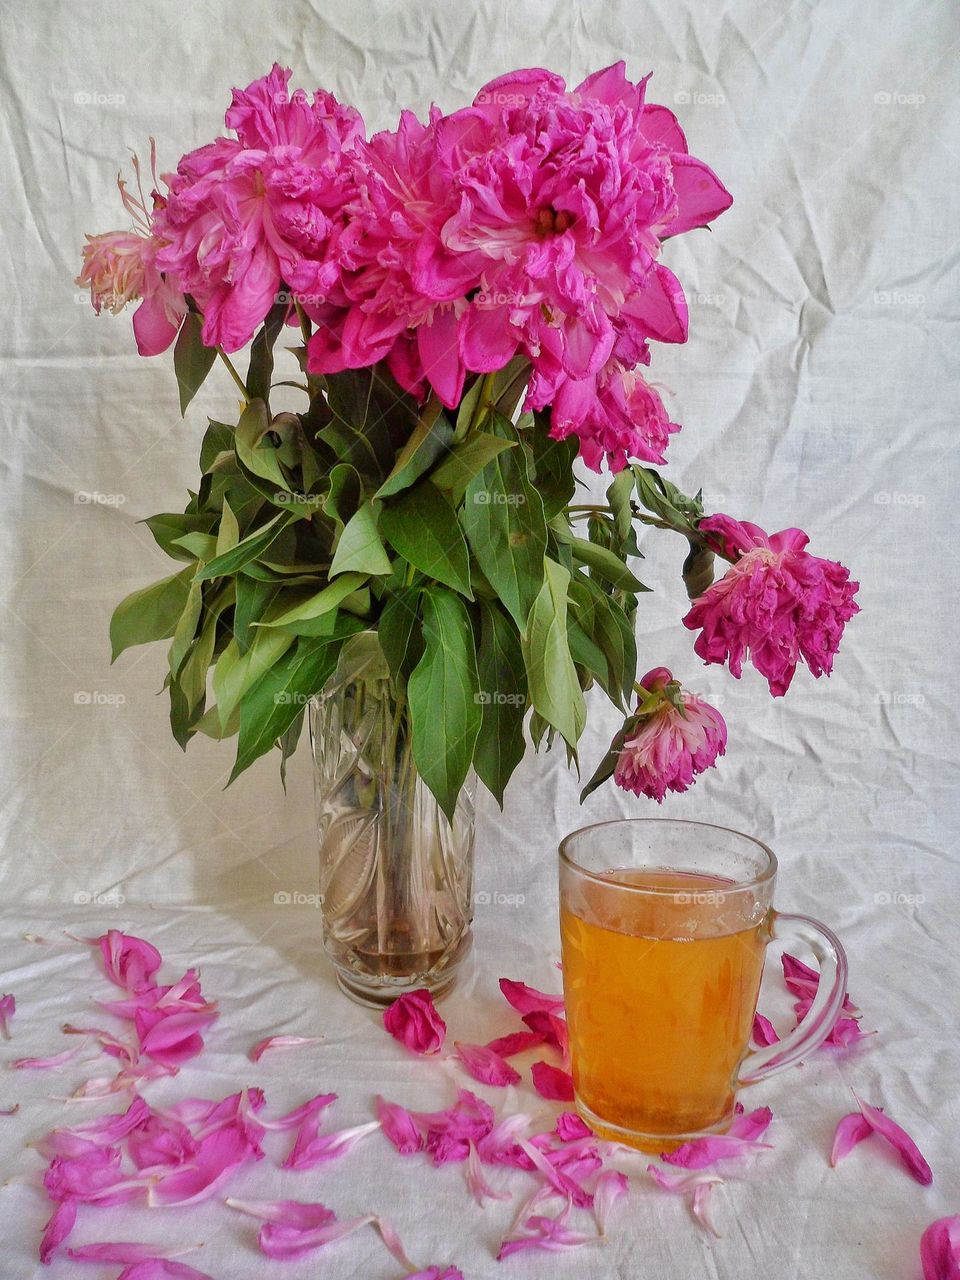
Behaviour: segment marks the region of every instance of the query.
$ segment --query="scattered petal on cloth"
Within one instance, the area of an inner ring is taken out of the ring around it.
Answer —
[[[545,1042],[557,1049],[560,1053],[566,1067],[569,1061],[569,1037],[567,1024],[565,1018],[553,1012],[539,1011],[534,1011],[523,1016],[523,1021],[532,1031],[540,1034]]]
[[[504,1087],[518,1083],[521,1079],[520,1074],[498,1054],[487,1046],[455,1042],[456,1056],[469,1074],[478,1081],[487,1085]]]
[[[488,1133],[477,1141],[476,1148],[478,1156],[483,1163],[490,1164],[509,1165],[529,1170],[536,1167],[519,1145],[519,1139],[531,1125],[532,1117],[526,1113],[516,1112],[506,1116],[496,1123]]]
[[[39,1249],[39,1256],[42,1263],[48,1265],[60,1247],[69,1236],[76,1222],[78,1211],[78,1202],[72,1198],[64,1198],[57,1206],[45,1226]]]
[[[270,1050],[290,1048],[319,1043],[323,1037],[306,1037],[282,1035],[274,1035],[266,1038],[257,1043],[251,1050],[249,1056],[252,1062],[259,1062],[263,1055]]]
[[[695,1218],[701,1226],[715,1236],[720,1236],[710,1214],[710,1203],[713,1189],[722,1183],[722,1178],[717,1175],[703,1171],[683,1172],[672,1172],[651,1164],[647,1170],[656,1185],[661,1189],[672,1194],[684,1195],[690,1193],[690,1207]]]
[[[15,1013],[16,1003],[14,995],[8,993],[0,997],[0,1036],[7,1041],[11,1038],[9,1023]]]
[[[49,1057],[29,1057],[17,1059],[11,1063],[11,1069],[24,1070],[48,1069],[57,1067],[73,1058],[84,1048],[83,1044]]]
[[[563,1169],[533,1142],[520,1141],[518,1144],[537,1170],[542,1174],[550,1186],[562,1197],[579,1208],[593,1208],[594,1197],[576,1177],[578,1171],[569,1167]],[[585,1172],[592,1172],[594,1168],[588,1168]]]
[[[486,1199],[501,1201],[511,1198],[508,1192],[500,1192],[491,1186],[484,1175],[480,1157],[476,1146],[472,1144],[466,1163],[466,1176],[468,1188],[482,1209]]]
[[[674,1150],[661,1155],[662,1161],[675,1166],[692,1170],[703,1169],[721,1160],[749,1155],[772,1149],[771,1145],[757,1141],[768,1127],[772,1119],[772,1111],[764,1106],[746,1115],[738,1115],[731,1125],[729,1133],[693,1139],[682,1144]]]
[[[501,991],[508,1003],[522,1015],[538,1012],[558,1012],[564,1010],[564,996],[552,996],[541,992],[519,981],[501,978],[499,984]]]
[[[611,1209],[618,1199],[627,1193],[629,1184],[626,1175],[621,1172],[609,1170],[600,1174],[594,1187],[594,1214],[600,1236],[606,1234],[606,1224]]]
[[[323,1110],[337,1100],[337,1094],[333,1093],[316,1095],[305,1103],[275,1120],[261,1119],[259,1122],[263,1128],[270,1130],[288,1130],[297,1127],[310,1117]]]
[[[558,1118],[555,1129],[556,1135],[566,1142],[574,1141],[581,1138],[588,1138],[592,1136],[592,1132],[580,1116],[572,1112],[564,1112]]]
[[[533,1064],[531,1074],[536,1091],[546,1099],[566,1102],[574,1100],[574,1089],[571,1074],[543,1061]]]
[[[304,1171],[348,1153],[355,1146],[366,1137],[382,1127],[379,1119],[327,1134],[310,1136],[310,1121],[302,1128],[293,1148],[280,1167],[296,1171]]]
[[[873,1127],[860,1111],[845,1116],[837,1125],[833,1141],[830,1158],[830,1163],[833,1168],[853,1150],[855,1146],[873,1133]]]
[[[489,1042],[485,1047],[503,1058],[508,1058],[542,1044],[545,1038],[543,1034],[533,1031],[511,1033]]]
[[[149,1204],[155,1207],[185,1206],[200,1202],[215,1194],[240,1166],[250,1161],[262,1158],[263,1153],[240,1124],[231,1124],[220,1127],[198,1140],[196,1152],[189,1164],[175,1168],[150,1189]]]
[[[258,1246],[266,1256],[280,1260],[294,1259],[343,1237],[366,1225],[375,1226],[389,1251],[408,1272],[416,1271],[415,1265],[407,1258],[397,1234],[389,1224],[373,1214],[349,1220],[338,1220],[334,1212],[321,1204],[292,1201],[265,1201],[253,1202],[229,1199],[225,1203],[238,1211],[261,1220],[264,1224],[258,1234]]]
[[[124,1269],[116,1280],[214,1280],[207,1274],[180,1262],[157,1258],[152,1259],[134,1264]]]
[[[528,1249],[541,1249],[551,1253],[581,1246],[596,1240],[596,1236],[577,1232],[565,1226],[570,1205],[556,1218],[539,1215],[532,1215],[519,1224],[512,1234],[504,1238],[496,1259],[501,1261],[515,1253]]]
[[[435,1266],[423,1271],[419,1271],[407,1277],[407,1280],[464,1280],[463,1273],[456,1267],[442,1268]]]
[[[754,1017],[752,1038],[757,1047],[768,1047],[779,1042],[780,1038],[772,1024],[766,1017],[758,1013]]]
[[[193,1251],[202,1246],[178,1247],[169,1248],[155,1244],[125,1242],[108,1242],[106,1243],[94,1243],[67,1249],[67,1254],[73,1261],[94,1262],[105,1264],[128,1264],[146,1261],[171,1259]]]
[[[336,1216],[334,1212],[319,1202],[308,1202],[288,1200],[278,1201],[246,1201],[234,1198],[228,1198],[223,1202],[230,1208],[263,1221],[275,1223],[303,1230],[312,1230],[335,1220]]]
[[[877,1108],[854,1095],[863,1116],[874,1132],[886,1140],[898,1154],[911,1176],[922,1185],[930,1185],[933,1181],[932,1170],[914,1141],[906,1131]]]
[[[437,1054],[442,1047],[446,1031],[445,1023],[435,1008],[431,994],[428,990],[423,989],[401,995],[383,1014],[383,1023],[388,1032],[411,1051],[420,1054]]]
[[[960,1280],[960,1214],[937,1220],[927,1227],[921,1239],[920,1253],[923,1270],[923,1280]]]
[[[383,1132],[401,1155],[413,1154],[424,1149],[424,1139],[411,1113],[401,1106],[388,1102],[378,1095],[376,1102],[377,1112]]]
[[[110,930],[95,942],[100,950],[105,973],[110,980],[127,991],[137,993],[153,985],[152,979],[162,964],[161,953],[148,942],[117,930]]]

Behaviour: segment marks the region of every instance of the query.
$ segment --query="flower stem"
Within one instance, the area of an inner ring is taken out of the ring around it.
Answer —
[[[232,362],[222,348],[218,346],[217,353],[226,367],[242,394],[244,401],[248,403],[248,394],[246,386]]]

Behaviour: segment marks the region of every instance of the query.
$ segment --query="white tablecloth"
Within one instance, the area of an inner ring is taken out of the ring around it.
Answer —
[[[737,201],[712,230],[666,248],[691,298],[691,342],[654,351],[653,371],[685,429],[671,444],[670,476],[709,505],[773,528],[802,524],[816,553],[844,561],[864,585],[831,681],[799,674],[787,697],[774,703],[753,671],[740,682],[698,664],[681,626],[680,539],[646,537],[641,653],[721,701],[731,740],[719,770],[662,811],[736,826],[766,838],[782,858],[780,905],[822,916],[842,934],[851,956],[851,993],[878,1034],[848,1056],[826,1053],[750,1094],[775,1109],[774,1151],[717,1197],[722,1240],[711,1243],[691,1223],[681,1202],[638,1186],[602,1247],[493,1262],[511,1205],[473,1206],[459,1169],[399,1160],[377,1135],[339,1164],[294,1180],[261,1163],[241,1192],[317,1196],[343,1214],[376,1209],[395,1223],[417,1262],[458,1262],[469,1280],[501,1276],[895,1279],[918,1276],[917,1241],[926,1222],[960,1208],[957,1150],[957,724],[955,546],[957,118],[955,13],[950,3],[667,3],[350,3],[64,4],[3,5],[3,280],[7,320],[0,349],[3,736],[0,985],[19,1000],[8,1057],[59,1050],[59,1024],[89,1017],[92,991],[105,992],[83,947],[59,939],[123,926],[159,944],[173,973],[196,961],[223,1011],[203,1057],[174,1081],[148,1087],[149,1098],[222,1093],[261,1082],[281,1106],[324,1088],[338,1091],[337,1124],[363,1121],[376,1091],[419,1107],[444,1105],[455,1068],[411,1061],[365,1013],[338,997],[321,956],[315,910],[273,904],[276,892],[314,892],[315,859],[307,753],[295,758],[286,799],[269,761],[224,793],[230,751],[203,740],[182,756],[166,730],[160,650],[131,651],[110,668],[105,625],[118,597],[168,570],[139,518],[179,506],[193,477],[204,416],[233,410],[230,382],[214,373],[182,423],[169,359],[139,360],[127,319],[95,318],[73,282],[82,234],[125,225],[113,183],[129,152],[157,137],[162,169],[219,130],[231,85],[248,83],[278,57],[306,87],[321,83],[360,107],[371,129],[394,125],[400,106],[462,105],[487,78],[519,65],[544,64],[576,80],[623,55],[632,76],[655,72],[648,96],[679,111],[693,152],[716,167]],[[559,755],[528,760],[507,793],[505,815],[486,801],[479,822],[477,944],[469,978],[444,1009],[454,1035],[482,1040],[514,1025],[495,988],[501,973],[546,986],[556,981],[555,848],[559,835],[586,820],[651,810],[607,789],[577,809],[577,785]],[[137,1216],[117,1209],[84,1215],[77,1237],[205,1240],[201,1266],[220,1280],[287,1274],[387,1280],[400,1273],[373,1235],[358,1235],[301,1264],[264,1264],[247,1223],[213,1207]],[[92,1070],[72,1063],[61,1072],[7,1076],[1,1104],[20,1100],[19,1114],[1,1120],[0,1275],[40,1275],[34,1248],[48,1206],[28,1181],[42,1165],[23,1145],[78,1111],[55,1100]],[[851,1106],[851,1086],[915,1134],[937,1174],[924,1191],[872,1142],[832,1172],[826,1158],[834,1124]],[[244,1054],[274,1031],[324,1035],[323,1044],[252,1066]],[[591,770],[616,722],[597,701],[582,757]],[[498,1105],[531,1104],[527,1089],[498,1097]],[[58,1260],[50,1280],[75,1270]]]

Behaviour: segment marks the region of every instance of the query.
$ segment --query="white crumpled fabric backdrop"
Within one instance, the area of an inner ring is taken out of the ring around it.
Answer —
[[[914,1280],[923,1226],[960,1208],[958,1160],[957,724],[955,560],[958,146],[956,11],[946,0],[678,4],[628,2],[415,3],[63,3],[2,4],[2,396],[3,684],[1,985],[20,1003],[6,1057],[59,1051],[61,1022],[90,1020],[92,996],[107,994],[85,949],[61,936],[124,926],[161,946],[173,975],[194,961],[223,1012],[202,1057],[150,1099],[222,1094],[258,1082],[278,1108],[324,1088],[340,1092],[336,1124],[364,1121],[376,1092],[423,1109],[444,1105],[452,1090],[453,1065],[411,1062],[366,1013],[338,996],[321,952],[315,909],[274,904],[275,893],[313,893],[316,861],[308,752],[297,755],[286,800],[271,760],[224,793],[230,751],[201,739],[183,756],[167,734],[160,648],[132,651],[110,668],[106,622],[117,598],[169,570],[139,518],[183,505],[206,413],[230,412],[235,398],[225,374],[216,372],[181,422],[170,359],[139,360],[127,318],[95,318],[73,282],[83,233],[125,225],[114,184],[117,169],[155,134],[163,169],[219,131],[230,90],[265,72],[274,58],[294,68],[294,84],[325,85],[359,106],[371,129],[394,126],[400,108],[463,105],[484,81],[518,65],[543,64],[576,81],[622,56],[633,78],[654,71],[649,96],[678,110],[693,152],[715,166],[737,201],[710,233],[691,234],[665,249],[692,302],[687,347],[655,349],[652,371],[685,429],[671,444],[669,476],[719,511],[811,532],[814,551],[849,564],[863,589],[832,680],[800,674],[785,700],[772,701],[752,669],[740,683],[697,662],[684,629],[679,539],[647,536],[641,654],[719,699],[731,731],[727,758],[688,795],[668,798],[662,813],[717,821],[761,835],[781,856],[780,906],[821,915],[842,934],[851,956],[851,993],[878,1034],[846,1057],[825,1052],[749,1095],[775,1109],[774,1151],[716,1197],[721,1241],[701,1236],[680,1201],[638,1184],[605,1243],[567,1255],[526,1254],[499,1265],[493,1258],[514,1206],[468,1200],[461,1169],[400,1160],[378,1135],[337,1165],[285,1179],[266,1162],[239,1182],[240,1194],[320,1198],[345,1216],[374,1209],[392,1220],[419,1264],[458,1262],[466,1276],[801,1278]],[[653,810],[608,787],[578,810],[577,783],[558,754],[527,760],[507,793],[505,814],[484,799],[478,825],[476,949],[466,980],[444,1011],[457,1037],[482,1041],[514,1025],[495,988],[501,973],[556,987],[555,846],[560,835],[587,820]],[[210,1205],[194,1211],[84,1211],[75,1239],[205,1240],[199,1266],[221,1280],[277,1274],[389,1280],[400,1272],[371,1232],[296,1264],[264,1263],[248,1222]],[[94,1112],[55,1100],[99,1068],[72,1064],[58,1073],[5,1074],[0,1105],[20,1101],[19,1115],[0,1119],[2,1277],[39,1276],[35,1247],[48,1206],[34,1184],[41,1160],[23,1147],[53,1125]],[[914,1184],[874,1140],[833,1172],[826,1162],[834,1124],[851,1106],[852,1086],[916,1135],[937,1175],[930,1190]],[[252,1066],[244,1055],[265,1034],[323,1034],[323,1044]],[[597,701],[582,756],[591,771],[616,721]],[[533,1105],[527,1085],[493,1099],[505,1107]],[[55,1280],[74,1272],[63,1259],[45,1273]]]

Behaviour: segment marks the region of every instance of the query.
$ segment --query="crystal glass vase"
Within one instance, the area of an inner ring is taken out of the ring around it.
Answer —
[[[450,989],[472,942],[474,815],[475,777],[467,778],[451,825],[417,772],[412,755],[407,706],[393,694],[390,680],[336,680],[311,702],[309,722],[314,759],[320,859],[320,898],[324,944],[342,991],[358,1002],[383,1008],[403,992],[425,987],[438,996]]]

